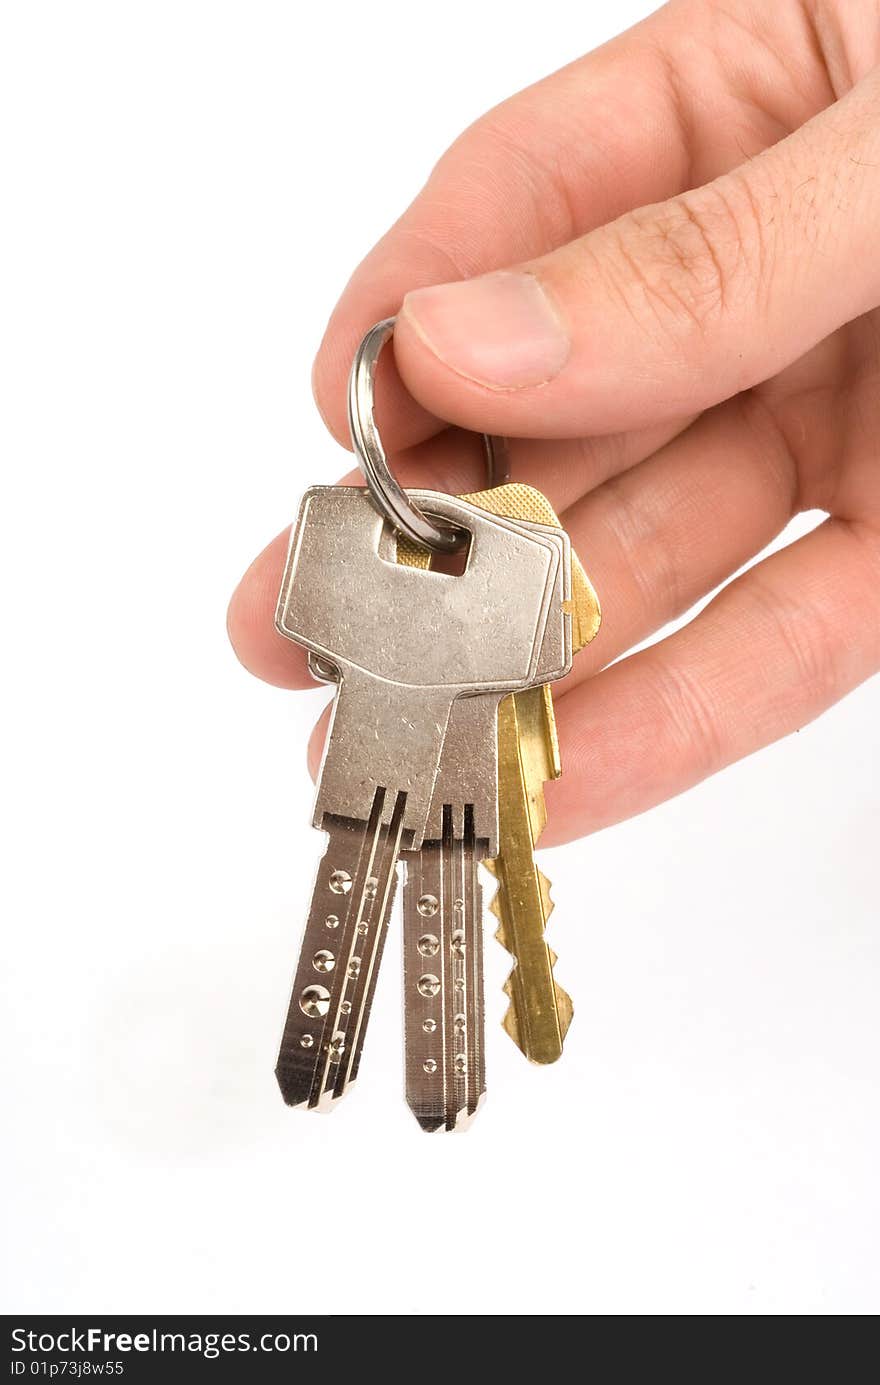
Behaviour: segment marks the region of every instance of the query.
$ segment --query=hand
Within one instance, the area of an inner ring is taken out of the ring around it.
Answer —
[[[880,667],[880,10],[875,0],[782,0],[763,6],[741,0],[675,0],[633,30],[496,108],[465,133],[441,160],[422,193],[355,272],[330,321],[313,373],[317,403],[334,436],[346,441],[345,381],[356,345],[372,322],[399,312],[394,351],[399,376],[380,381],[383,434],[402,482],[458,492],[482,486],[480,452],[468,435],[437,421],[510,437],[513,475],[542,489],[558,511],[604,603],[601,634],[577,661],[556,705],[566,775],[548,788],[549,843],[567,840],[648,808],[811,719]],[[253,563],[232,600],[228,626],[239,657],[255,674],[288,688],[308,685],[304,654],[275,634],[272,617],[287,539],[283,533]],[[805,508],[828,512],[820,527],[732,581],[685,628],[608,668],[609,664],[726,580]]]

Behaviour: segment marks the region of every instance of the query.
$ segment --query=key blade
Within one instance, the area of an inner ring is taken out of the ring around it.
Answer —
[[[556,958],[544,935],[552,908],[549,882],[534,862],[534,848],[546,822],[543,783],[559,772],[552,703],[548,707],[539,688],[504,700],[499,706],[499,808],[501,853],[493,860],[485,863],[498,880],[498,889],[489,909],[500,920],[496,937],[517,961],[504,987],[511,1003],[503,1021],[504,1027],[530,1061],[547,1065],[559,1059],[574,1010],[571,999],[552,976]]]
[[[347,1062],[339,1064],[332,1094],[335,1100],[357,1079],[367,1024],[371,1010],[392,907],[397,884],[397,864],[401,850],[405,795],[399,792],[388,828],[379,831],[367,870],[364,902],[355,925],[354,947],[356,952],[349,962],[350,986],[342,1005],[343,1018],[349,1021],[346,1030]]]
[[[369,821],[329,816],[324,823],[328,835],[327,846],[319,867],[275,1071],[282,1095],[287,1105],[325,1108],[348,1089],[357,1073],[394,895],[404,796],[398,794],[389,825],[382,822],[384,790],[377,790]]]
[[[406,879],[404,887],[404,991],[406,1100],[423,1131],[462,1130],[477,1111],[485,1091],[485,1063],[482,934],[482,895],[478,873],[478,860],[483,848],[475,837],[472,806],[465,806],[463,837],[453,836],[453,806],[445,805],[442,840],[424,842],[420,851],[406,854]]]
[[[511,1002],[502,1020],[502,1027],[530,1061],[543,1066],[556,1061],[562,1055],[564,1041],[573,1017],[573,1001],[551,974],[558,956],[548,945],[545,953],[549,964],[545,966],[544,956],[539,954],[538,965],[545,973],[540,985],[535,984],[536,966],[531,967],[532,986],[524,985],[524,975],[518,962],[502,988]],[[510,951],[506,938],[511,934],[509,921],[511,910],[502,903],[506,887],[499,882],[499,889],[490,909],[500,921],[495,937]],[[542,897],[545,926],[554,907],[549,897],[549,881],[540,870],[536,870],[538,886]],[[552,994],[551,1006],[546,1006],[546,997]]]

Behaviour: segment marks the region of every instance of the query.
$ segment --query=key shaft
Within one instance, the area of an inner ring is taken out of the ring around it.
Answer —
[[[552,971],[557,958],[544,937],[552,907],[549,882],[534,861],[534,848],[546,821],[543,783],[554,776],[558,765],[555,737],[547,734],[546,705],[540,689],[534,694],[506,698],[499,708],[499,856],[485,863],[498,880],[498,890],[490,908],[500,921],[496,936],[516,961],[504,987],[511,1002],[503,1021],[505,1029],[530,1060],[542,1065],[559,1059],[573,1012],[571,998],[556,981]]]
[[[343,1094],[356,1078],[396,886],[396,866],[400,850],[404,804],[399,794],[388,823],[383,821],[384,791],[378,789],[368,823],[335,816],[324,819],[329,841],[320,863],[276,1067],[276,1076],[286,1104],[326,1107]]]
[[[403,892],[405,1065],[407,1103],[424,1131],[461,1129],[475,1113],[485,1092],[484,1009],[482,935],[482,895],[477,865],[484,845],[475,836],[472,806],[463,809],[463,836],[454,836],[452,805],[445,805],[441,840],[425,841],[419,851],[405,854],[406,878]]]

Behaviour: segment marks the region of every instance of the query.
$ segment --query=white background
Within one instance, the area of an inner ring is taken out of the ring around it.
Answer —
[[[562,1064],[531,1070],[499,1028],[506,955],[489,945],[489,1102],[467,1136],[426,1138],[403,1106],[397,939],[391,938],[358,1088],[331,1118],[287,1111],[274,1085],[273,1062],[320,839],[311,830],[303,741],[325,693],[289,694],[259,685],[236,665],[223,630],[227,595],[254,552],[290,519],[305,484],[336,479],[346,460],[324,433],[310,400],[310,362],[327,314],[353,265],[412,195],[447,142],[485,107],[625,26],[651,6],[487,3],[324,5],[283,3],[6,4],[0,46],[3,452],[5,912],[5,1310],[434,1313],[844,1313],[879,1309],[880,933],[877,924],[879,685],[868,684],[819,723],[650,815],[544,857],[557,904],[552,934],[578,1011]]]

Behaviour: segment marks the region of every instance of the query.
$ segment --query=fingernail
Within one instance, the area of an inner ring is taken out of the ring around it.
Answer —
[[[568,359],[571,344],[566,327],[536,277],[528,273],[500,271],[462,282],[429,287],[413,291],[404,300],[402,311],[427,347],[450,369],[470,380],[493,389],[510,390],[545,384],[558,374]]]

